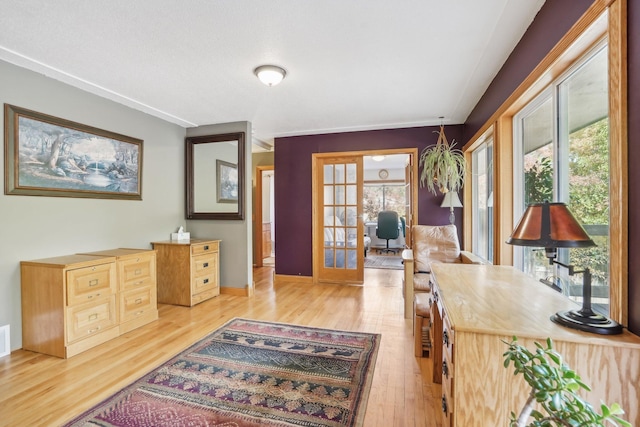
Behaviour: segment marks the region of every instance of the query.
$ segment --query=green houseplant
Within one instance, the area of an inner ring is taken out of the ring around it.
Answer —
[[[511,413],[510,427],[561,427],[566,426],[593,427],[616,426],[631,427],[630,423],[618,417],[624,413],[619,404],[615,403],[610,406],[601,403],[601,413],[599,413],[577,393],[581,390],[591,391],[589,386],[582,382],[580,376],[562,361],[561,355],[552,348],[552,340],[548,337],[546,347],[536,342],[536,351],[531,351],[517,343],[517,337],[513,336],[511,343],[504,342],[510,347],[504,354],[504,365],[507,369],[512,363],[515,369],[514,375],[522,374],[530,387],[531,391],[519,415]],[[543,409],[544,413],[535,409],[538,405]]]
[[[457,192],[462,187],[466,168],[466,160],[463,153],[460,149],[454,148],[456,146],[454,139],[450,144],[445,136],[444,125],[441,124],[437,143],[422,150],[420,157],[419,164],[421,168],[420,181],[421,186],[425,187],[436,196],[438,189],[443,194],[449,191]]]

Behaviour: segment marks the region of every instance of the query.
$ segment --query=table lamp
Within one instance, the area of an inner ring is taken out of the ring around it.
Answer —
[[[545,203],[533,204],[528,206],[511,236],[506,243],[513,245],[545,248],[545,254],[551,265],[556,264],[566,268],[570,276],[581,273],[583,274],[583,297],[582,308],[578,310],[561,311],[550,317],[553,322],[571,328],[604,335],[613,335],[622,333],[622,326],[614,321],[594,312],[591,307],[591,273],[588,268],[578,271],[571,265],[564,264],[556,260],[557,254],[557,248],[583,248],[597,246],[572,214],[564,203]]]
[[[457,192],[450,191],[445,194],[441,204],[441,208],[450,208],[449,220],[450,224],[455,224],[455,219],[454,208],[463,207],[458,195]]]

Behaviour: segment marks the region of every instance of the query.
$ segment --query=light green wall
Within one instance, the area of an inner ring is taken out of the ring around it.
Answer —
[[[0,61],[0,102],[10,104],[143,140],[142,201],[23,196],[0,194],[0,325],[11,324],[11,349],[21,348],[21,301],[19,264],[21,260],[29,260],[120,247],[151,248],[150,241],[168,239],[171,231],[184,223],[184,142],[185,129],[114,102],[96,96],[33,72]],[[4,130],[4,119],[0,118]]]
[[[251,124],[247,122],[236,122],[230,123],[202,126],[187,129],[187,136],[191,137],[239,132],[245,132],[245,207],[244,220],[188,220],[187,228],[192,237],[220,239],[220,263],[221,267],[220,276],[221,285],[225,287],[244,288],[248,286],[253,286],[252,255],[252,200],[250,196],[252,167],[251,150]]]
[[[0,103],[6,103],[143,140],[142,201],[23,196],[0,194],[0,325],[11,324],[11,349],[21,348],[21,320],[20,261],[37,259],[120,247],[151,248],[150,242],[169,239],[172,232],[182,225],[192,232],[222,238],[221,255],[221,286],[240,287],[252,282],[251,259],[251,221],[238,221],[228,225],[225,221],[191,221],[189,225],[185,219],[185,156],[184,140],[187,131],[181,127],[109,100],[91,94],[40,74],[0,61]],[[247,147],[247,183],[250,190],[252,173],[249,141]],[[250,123],[242,121],[241,130],[251,135]],[[247,197],[247,217],[251,219],[251,197]],[[197,128],[206,132],[226,125],[220,127]],[[0,115],[0,126],[4,129],[3,115]],[[0,155],[4,166],[3,149]],[[238,269],[238,274],[229,274]]]

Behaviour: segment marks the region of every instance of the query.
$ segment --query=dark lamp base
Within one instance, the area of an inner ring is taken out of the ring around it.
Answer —
[[[616,322],[603,316],[590,311],[586,313],[581,310],[572,310],[570,311],[562,311],[551,316],[551,320],[556,323],[563,326],[587,332],[605,335],[614,335],[621,334],[623,330],[622,326]]]

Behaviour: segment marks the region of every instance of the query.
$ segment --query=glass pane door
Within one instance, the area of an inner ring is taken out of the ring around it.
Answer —
[[[319,187],[323,189],[317,204],[320,208],[320,218],[316,218],[317,229],[322,230],[322,237],[316,241],[321,243],[321,251],[315,253],[321,257],[319,273],[319,280],[363,282],[364,234],[364,228],[362,222],[362,157],[346,157],[344,158],[321,159],[318,170],[321,171]]]

